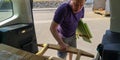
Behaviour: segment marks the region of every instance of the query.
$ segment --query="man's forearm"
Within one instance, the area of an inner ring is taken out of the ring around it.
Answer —
[[[50,29],[53,36],[60,45],[64,42],[63,41],[57,30],[54,29]]]

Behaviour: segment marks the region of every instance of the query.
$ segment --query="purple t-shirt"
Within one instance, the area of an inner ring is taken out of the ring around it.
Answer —
[[[57,23],[61,25],[60,26],[58,29],[59,33],[60,32],[62,36],[66,37],[70,37],[74,35],[75,35],[76,27],[77,29],[78,22],[80,19],[81,18],[85,17],[84,16],[84,8],[79,12],[74,14],[72,11],[72,10],[71,6],[67,3],[65,3],[60,6],[58,8],[55,13],[53,20]],[[76,17],[76,18],[75,19],[75,17]]]

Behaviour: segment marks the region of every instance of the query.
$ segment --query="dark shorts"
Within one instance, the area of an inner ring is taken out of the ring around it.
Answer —
[[[67,44],[72,47],[76,47],[74,48],[78,47],[76,45],[76,36],[74,34],[74,36],[67,38],[63,38],[63,41]],[[67,53],[62,51],[58,51],[58,56],[61,58],[66,58],[67,54]]]

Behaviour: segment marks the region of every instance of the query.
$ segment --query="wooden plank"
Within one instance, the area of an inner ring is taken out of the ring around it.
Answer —
[[[76,60],[80,60],[81,54],[79,50],[77,54]]]
[[[64,60],[64,59],[51,56],[47,59],[50,60]]]
[[[89,57],[94,58],[94,55],[85,51],[81,50],[82,49],[78,49],[71,47],[70,47],[65,51],[70,52],[76,54],[78,54],[78,50],[80,52],[81,56],[85,56]],[[60,50],[60,46],[58,45],[52,44],[48,44],[48,48],[58,50]],[[43,47],[43,44],[39,44],[37,45]]]
[[[43,44],[43,48],[37,53],[36,54],[36,55],[41,56],[45,53],[48,48],[48,44]]]
[[[3,57],[4,55],[4,57],[1,58],[10,59],[14,59],[10,56],[14,56],[14,58],[24,60],[47,60],[48,58],[44,56],[38,56],[32,53],[22,50],[9,46],[4,44],[0,44],[0,53],[4,53]],[[9,54],[9,58],[8,56]],[[1,55],[2,57],[2,54]]]
[[[6,53],[3,55],[4,57],[1,58],[6,58],[6,59],[9,59],[13,57],[8,57],[9,54],[10,56],[14,56],[14,59],[15,57],[19,56],[21,60],[48,60],[51,59],[51,60],[64,60],[60,58],[57,58],[57,57],[51,57],[51,56],[39,56],[34,54],[23,50],[18,49],[4,44],[0,44],[0,53]],[[43,44],[43,46],[45,46],[45,48],[47,47],[47,44]],[[1,54],[0,56],[2,56]],[[45,49],[46,50],[46,49]]]

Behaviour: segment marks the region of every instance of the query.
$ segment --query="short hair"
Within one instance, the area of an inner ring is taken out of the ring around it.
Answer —
[[[85,1],[87,0],[71,0],[73,1],[80,2]]]

